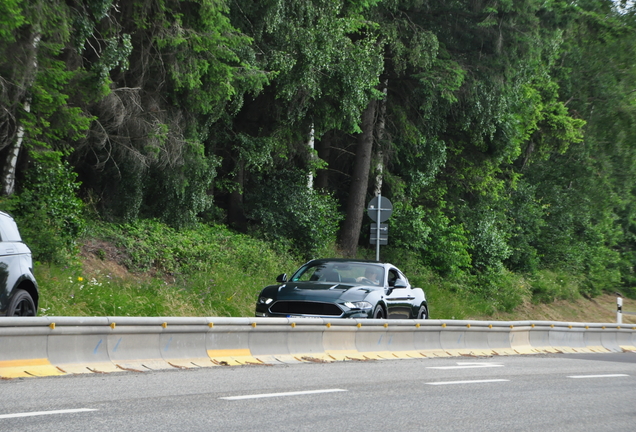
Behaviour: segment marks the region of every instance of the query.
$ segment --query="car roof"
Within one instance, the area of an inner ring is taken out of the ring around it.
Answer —
[[[325,263],[329,262],[348,263],[374,264],[378,265],[387,266],[394,266],[389,263],[372,260],[351,259],[343,258],[323,258],[319,259],[310,260],[302,266],[314,263]]]

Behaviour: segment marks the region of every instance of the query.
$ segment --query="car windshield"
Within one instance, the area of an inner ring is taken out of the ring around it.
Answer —
[[[342,282],[340,283],[371,285],[382,285],[384,280],[384,267],[372,264],[351,262],[315,262],[302,267],[292,276],[291,281]]]

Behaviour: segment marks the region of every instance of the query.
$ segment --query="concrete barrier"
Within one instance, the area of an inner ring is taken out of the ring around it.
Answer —
[[[352,320],[267,318],[95,317],[91,318],[55,317],[16,318],[0,318],[0,377],[7,378],[85,373],[107,373],[119,371],[145,371],[161,369],[309,362],[356,361],[426,357],[511,355],[515,354],[636,351],[636,325],[570,323],[538,321],[503,322],[444,320]]]
[[[414,348],[424,356],[429,357],[447,357],[451,356],[442,347],[440,335],[443,323],[437,320],[428,320],[424,322],[420,322],[420,328],[416,327],[416,330],[413,335]]]

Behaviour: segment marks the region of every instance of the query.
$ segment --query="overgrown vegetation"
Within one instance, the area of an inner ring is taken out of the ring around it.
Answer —
[[[68,265],[36,263],[36,275],[40,284],[42,300],[40,314],[52,316],[253,316],[256,297],[263,287],[273,283],[277,274],[293,272],[303,260],[273,248],[270,243],[230,231],[226,227],[202,225],[192,229],[178,230],[156,221],[141,221],[135,224],[121,225],[93,223],[82,240],[82,257]],[[464,319],[491,315],[497,311],[511,311],[522,302],[537,301],[549,302],[559,299],[571,300],[579,298],[582,279],[541,270],[531,278],[508,273],[484,291],[476,277],[465,274],[444,277],[422,264],[420,255],[400,248],[382,248],[382,259],[399,264],[409,277],[412,284],[424,288],[429,300],[432,318]],[[375,250],[361,249],[360,258],[371,259]]]
[[[175,286],[172,301],[198,304],[187,283],[219,300],[199,313],[247,314],[247,306],[230,308],[216,288],[204,283],[223,273],[268,278],[306,258],[338,254],[367,256],[368,224],[364,206],[379,191],[395,204],[386,256],[435,296],[475,304],[464,312],[447,311],[456,315],[512,310],[522,304],[614,292],[636,296],[636,65],[636,6],[633,1],[595,0],[489,0],[485,1],[337,0],[131,0],[0,0],[0,150],[2,194],[0,208],[13,212],[41,267],[53,270],[74,260],[86,238],[110,242],[122,253],[120,264],[154,276],[145,305],[157,304],[166,281]]]

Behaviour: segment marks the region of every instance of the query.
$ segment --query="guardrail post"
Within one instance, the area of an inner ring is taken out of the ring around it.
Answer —
[[[617,323],[620,324],[622,323],[622,309],[623,301],[622,297],[617,297]]]

